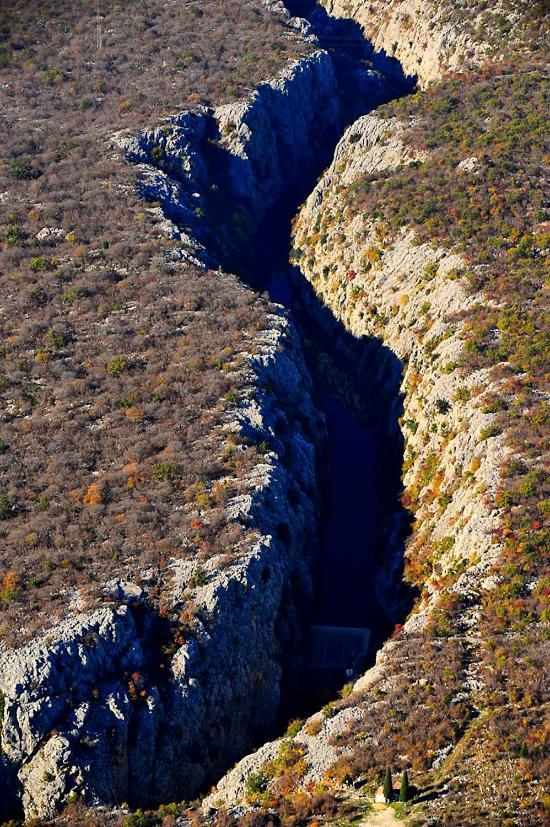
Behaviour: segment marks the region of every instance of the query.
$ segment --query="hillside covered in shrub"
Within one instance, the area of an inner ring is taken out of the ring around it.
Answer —
[[[26,813],[42,815],[31,823],[118,827],[309,827],[370,823],[374,794],[389,769],[410,775],[411,791],[380,816],[429,827],[543,825],[548,816],[548,513],[548,212],[546,3],[515,0],[327,2],[331,14],[353,17],[375,44],[380,65],[418,74],[419,90],[366,115],[346,130],[333,161],[292,223],[289,280],[338,356],[349,340],[379,344],[373,392],[395,416],[403,452],[401,506],[412,528],[403,549],[397,525],[377,578],[387,590],[405,584],[415,599],[368,671],[307,719],[291,722],[282,738],[244,757],[201,802],[170,801],[194,772],[193,795],[218,772],[268,735],[278,714],[283,670],[291,664],[311,586],[308,557],[314,553],[324,424],[297,333],[286,312],[231,274],[184,262],[184,244],[169,237],[170,198],[190,169],[188,201],[195,209],[194,168],[219,176],[193,214],[241,256],[254,228],[254,216],[231,212],[255,192],[257,206],[292,187],[288,149],[274,127],[298,77],[291,111],[313,157],[324,116],[336,118],[331,86],[318,120],[300,121],[302,66],[283,76],[280,70],[315,47],[270,6],[253,0],[33,3],[9,0],[0,9],[0,73],[4,115],[0,155],[0,654],[13,671],[0,698],[0,733],[8,736],[0,756],[0,789],[24,787]],[[196,146],[177,142],[187,132],[167,115],[222,103],[238,103],[216,139],[207,130]],[[136,638],[124,650],[109,649],[110,625],[86,632],[86,612],[96,607],[135,622]],[[149,129],[157,141],[125,165],[121,148],[125,139]],[[144,170],[167,188],[165,202],[140,200],[136,184]],[[267,131],[284,185],[263,180],[271,169],[253,139]],[[264,119],[260,95],[248,110],[239,103],[254,86],[275,76],[262,90],[273,111]],[[153,808],[130,811],[121,793],[137,781],[131,805]],[[85,631],[55,637],[76,616]],[[324,70],[310,78],[333,75],[322,49],[315,57]],[[95,768],[107,768],[100,796],[93,785]],[[63,668],[46,671],[50,643]],[[232,752],[226,742],[238,730],[243,744]],[[231,175],[241,201],[222,190]],[[266,502],[263,534],[253,522]],[[174,785],[154,775],[173,773]]]
[[[136,129],[191,105],[229,102],[306,50],[307,46],[260,3],[103,2],[99,4],[51,2],[47,5],[13,1],[0,9],[0,74],[2,79],[3,119],[0,160],[2,283],[0,362],[0,633],[7,642],[54,617],[120,572],[130,577],[152,567],[157,572],[170,555],[189,555],[181,537],[199,506],[212,506],[214,515],[207,529],[198,521],[193,533],[203,554],[232,547],[240,538],[223,534],[222,504],[236,492],[226,485],[209,492],[219,476],[241,477],[254,463],[255,447],[228,447],[222,464],[216,431],[224,411],[243,384],[241,352],[253,350],[255,333],[266,325],[266,306],[230,277],[207,276],[173,257],[158,211],[137,199],[134,170],[125,166],[111,139],[115,131]]]

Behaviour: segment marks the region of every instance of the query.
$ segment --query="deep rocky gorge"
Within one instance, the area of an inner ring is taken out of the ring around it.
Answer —
[[[329,14],[353,14],[355,21],[335,21],[322,9],[299,1],[278,9],[317,48],[237,103],[185,111],[140,134],[117,133],[110,148],[136,167],[138,193],[162,219],[161,232],[172,241],[169,257],[219,272],[232,272],[274,301],[269,330],[260,332],[245,355],[247,378],[227,416],[226,431],[265,445],[264,455],[247,480],[247,493],[228,502],[228,516],[253,528],[258,537],[238,560],[222,568],[214,557],[198,573],[194,561],[173,561],[170,586],[173,606],[194,605],[185,643],[169,648],[165,621],[149,600],[147,575],[139,584],[119,580],[108,584],[103,608],[75,614],[15,652],[0,648],[0,688],[3,701],[2,754],[4,816],[52,818],[76,792],[87,804],[145,806],[196,797],[221,778],[204,809],[247,805],[247,779],[281,754],[282,740],[261,743],[278,735],[290,714],[312,712],[305,653],[308,623],[372,628],[369,670],[355,681],[345,705],[327,714],[316,712],[294,736],[305,768],[299,784],[320,784],[349,749],[337,739],[369,715],[396,678],[404,639],[386,640],[411,607],[411,593],[402,583],[404,545],[412,520],[399,499],[401,484],[421,502],[407,554],[429,541],[440,548],[438,561],[405,625],[404,635],[420,644],[438,595],[437,577],[459,571],[454,590],[469,605],[454,636],[461,655],[461,692],[474,711],[479,678],[478,595],[493,584],[489,572],[500,549],[493,536],[499,515],[480,494],[495,491],[506,450],[503,436],[480,443],[477,435],[495,419],[471,403],[453,407],[444,428],[437,419],[438,404],[455,398],[464,383],[441,367],[461,356],[461,329],[449,320],[472,302],[458,276],[465,263],[457,254],[417,241],[411,232],[384,235],[368,215],[344,222],[339,194],[361,175],[423,161],[425,156],[403,140],[405,124],[367,112],[413,89],[415,76],[423,86],[465,59],[482,59],[467,37],[438,24],[425,3],[407,3],[385,20],[377,2],[370,18],[347,4],[327,3]],[[449,498],[443,517],[437,516],[424,479],[427,461]],[[490,385],[487,372],[469,375],[467,387]],[[337,462],[341,451],[356,451],[354,463]],[[384,250],[366,263],[365,249]],[[467,486],[458,482],[464,468],[470,469]],[[293,246],[293,266],[287,266],[287,252]],[[423,326],[429,304],[429,337]]]
[[[374,747],[378,745],[375,713],[381,698],[392,693],[399,672],[411,669],[410,644],[420,652],[426,645],[425,633],[437,610],[441,578],[453,576],[452,595],[466,607],[453,634],[461,652],[461,666],[458,673],[461,700],[475,705],[480,683],[481,640],[478,628],[481,594],[495,583],[491,570],[500,550],[495,534],[500,514],[481,494],[494,494],[499,481],[499,469],[508,453],[503,434],[482,442],[478,436],[494,422],[494,413],[482,412],[473,401],[451,406],[446,400],[456,400],[465,379],[441,368],[459,357],[463,347],[460,328],[453,320],[472,301],[458,275],[466,265],[459,255],[418,242],[410,231],[382,239],[378,225],[361,214],[345,225],[332,217],[340,209],[339,192],[363,173],[418,161],[420,156],[402,140],[403,124],[371,114],[359,119],[347,130],[337,148],[334,160],[303,206],[294,225],[294,247],[301,271],[313,286],[315,294],[358,339],[382,336],[404,371],[380,373],[376,387],[383,397],[384,388],[399,410],[388,426],[402,426],[406,434],[403,460],[405,497],[412,491],[419,502],[415,515],[417,528],[407,543],[407,555],[413,563],[431,543],[438,549],[437,562],[426,580],[421,597],[395,640],[388,641],[378,652],[375,665],[355,682],[350,695],[329,714],[319,712],[307,719],[293,739],[306,765],[300,785],[322,784],[334,768],[351,756],[347,734],[363,724],[362,740]],[[253,756],[248,756],[220,782],[216,791],[207,799],[207,806],[242,804],[247,798],[247,779],[278,759],[284,749],[284,739],[266,744]],[[397,600],[402,569],[402,532],[394,542],[390,533],[377,575],[379,597],[390,617],[401,620],[404,602]],[[486,370],[468,375],[466,388],[484,387],[488,397],[495,386]],[[437,489],[447,493],[443,514],[430,489],[435,477]],[[381,250],[374,263],[366,262],[365,250]],[[443,399],[451,421],[437,420]],[[424,328],[426,307],[430,308],[429,336]],[[441,754],[433,765],[438,766],[448,753]],[[469,469],[465,482],[461,482],[462,469]],[[397,527],[405,517],[396,513]]]
[[[106,586],[106,606],[91,613],[76,613],[18,650],[1,652],[3,804],[5,817],[23,810],[26,817],[50,818],[76,793],[90,804],[150,805],[194,796],[219,777],[229,764],[273,733],[279,714],[284,665],[303,666],[304,626],[311,606],[313,557],[318,544],[319,466],[327,426],[312,400],[313,389],[294,323],[274,308],[269,333],[260,335],[247,359],[249,371],[241,402],[228,415],[226,430],[264,441],[270,448],[248,481],[249,494],[227,503],[229,518],[251,524],[259,537],[240,561],[221,571],[214,560],[196,575],[196,564],[174,561],[171,569],[173,605],[194,605],[189,640],[165,656],[168,634],[165,622],[149,602],[147,572],[139,585],[119,580]],[[133,137],[117,134],[113,143],[138,170],[138,194],[158,205],[163,217],[162,231],[174,241],[173,257],[203,266],[237,268],[261,216],[280,202],[292,210],[326,162],[342,128],[357,112],[348,107],[371,108],[406,88],[376,71],[354,67],[353,96],[349,96],[349,66],[335,63],[327,51],[317,50],[253,92],[249,99],[213,110],[202,109],[181,113],[150,132]],[[310,33],[307,22],[291,22]]]
[[[226,767],[229,756],[237,757],[271,729],[278,713],[281,653],[297,635],[298,611],[312,589],[306,560],[315,535],[315,492],[314,447],[323,426],[310,402],[309,383],[295,334],[285,319],[274,314],[272,328],[250,360],[250,401],[227,420],[228,432],[257,432],[276,444],[249,481],[249,495],[228,504],[234,519],[252,521],[258,538],[245,555],[227,571],[219,571],[214,560],[202,570],[199,583],[194,579],[196,564],[173,562],[173,602],[185,606],[193,600],[198,609],[190,642],[176,648],[167,669],[162,649],[170,640],[161,618],[148,606],[146,577],[141,585],[119,582],[111,584],[106,599],[112,604],[89,615],[80,613],[16,652],[3,653],[1,670],[3,699],[2,758],[7,783],[4,801],[9,807],[9,792],[19,794],[26,814],[51,817],[71,792],[82,790],[89,802],[112,803],[127,801],[136,806],[195,794]],[[285,437],[275,436],[284,423]]]

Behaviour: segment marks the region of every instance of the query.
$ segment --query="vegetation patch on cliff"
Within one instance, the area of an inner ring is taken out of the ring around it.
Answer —
[[[345,199],[353,211],[361,211],[386,224],[390,232],[412,226],[420,240],[461,252],[468,264],[468,271],[457,275],[468,280],[470,292],[480,299],[456,319],[464,322],[464,350],[456,368],[466,373],[487,368],[501,381],[501,393],[482,403],[496,415],[495,422],[480,439],[505,431],[514,456],[502,470],[504,481],[494,501],[507,512],[500,531],[505,542],[506,568],[499,562],[499,574],[507,573],[500,586],[489,593],[485,620],[494,631],[535,627],[545,614],[544,589],[532,583],[544,574],[544,547],[548,539],[543,526],[548,509],[548,484],[542,463],[547,423],[547,400],[542,392],[547,365],[549,336],[546,285],[549,234],[544,201],[545,182],[544,149],[546,135],[545,114],[548,104],[548,82],[542,69],[526,64],[521,70],[503,67],[464,79],[451,80],[417,96],[386,107],[381,113],[405,118],[416,115],[406,140],[430,154],[424,164],[415,162],[387,176],[372,176],[349,189]]]

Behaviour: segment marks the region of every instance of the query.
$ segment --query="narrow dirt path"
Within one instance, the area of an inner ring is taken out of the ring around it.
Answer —
[[[382,804],[374,804],[374,810],[363,821],[359,822],[360,827],[396,827],[396,825],[403,825],[403,822],[397,819],[392,809]]]

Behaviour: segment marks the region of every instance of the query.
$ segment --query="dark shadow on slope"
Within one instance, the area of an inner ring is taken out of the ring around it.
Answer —
[[[325,8],[314,0],[285,0],[285,6],[293,16],[307,19],[321,46],[332,54],[336,70],[340,77],[349,81],[350,76],[354,76],[357,87],[354,91],[350,86],[347,96],[351,115],[355,107],[358,111],[357,117],[365,112],[364,107],[361,112],[362,100],[355,101],[355,97],[362,84],[361,72],[372,68],[384,74],[387,80],[395,84],[396,96],[412,89],[416,85],[417,77],[406,75],[398,59],[383,50],[376,51],[373,45],[365,36],[360,24],[353,19],[331,17]]]
[[[210,198],[208,217],[216,228],[223,228],[217,252],[222,266],[288,309],[304,343],[307,363],[314,382],[314,400],[325,416],[329,433],[324,456],[320,458],[319,476],[322,493],[320,538],[314,557],[314,605],[304,607],[304,625],[370,629],[370,649],[349,665],[354,675],[373,662],[376,652],[413,605],[413,593],[402,581],[404,544],[411,525],[410,515],[400,504],[403,439],[398,422],[403,410],[400,395],[402,366],[397,356],[378,339],[353,337],[320,301],[300,271],[288,264],[292,218],[331,159],[343,128],[381,103],[407,93],[414,87],[414,79],[405,77],[397,60],[375,53],[356,21],[332,19],[314,0],[295,0],[286,4],[292,14],[309,19],[322,47],[331,53],[341,93],[341,117],[338,125],[323,120],[322,111],[305,161],[295,170],[282,169],[281,194],[259,217],[250,204],[230,196],[231,188],[223,174],[227,166],[227,150],[214,139],[208,144],[208,163],[218,182],[217,192]],[[314,711],[324,693],[328,695],[345,680],[345,670],[328,671],[321,677],[308,671],[307,634],[300,650],[291,653],[284,674],[281,720]],[[234,216],[228,221],[228,202]]]
[[[314,600],[305,617],[308,623],[334,627],[369,628],[371,635],[369,651],[350,666],[356,674],[373,662],[377,650],[411,608],[414,594],[402,581],[404,544],[410,530],[411,516],[401,504],[401,471],[404,443],[398,420],[403,413],[400,391],[403,364],[379,339],[353,336],[321,303],[299,269],[288,264],[291,216],[296,209],[296,198],[289,194],[268,210],[242,255],[237,274],[258,291],[266,291],[271,299],[287,307],[300,334],[314,386],[314,400],[327,420],[328,437],[324,456],[320,457],[321,505],[320,536],[314,564]],[[326,670],[323,675],[309,673],[301,653],[295,654],[284,688],[281,720],[314,711],[345,679],[345,670]]]
[[[320,537],[314,556],[314,605],[302,605],[298,626],[320,625],[370,629],[370,647],[351,667],[355,675],[371,663],[379,647],[410,609],[413,595],[402,582],[403,550],[411,519],[400,503],[403,439],[397,422],[401,413],[400,387],[402,366],[395,354],[376,339],[353,337],[320,302],[301,273],[288,264],[291,234],[291,219],[331,159],[344,127],[382,103],[410,92],[415,80],[404,75],[397,60],[375,52],[355,21],[331,19],[313,0],[289,0],[290,12],[309,19],[321,45],[330,52],[338,81],[338,117],[334,117],[330,98],[317,108],[316,122],[297,153],[286,135],[278,135],[277,158],[257,158],[252,168],[249,159],[232,156],[222,141],[214,116],[209,121],[210,132],[198,148],[206,165],[210,187],[203,210],[204,241],[221,267],[238,275],[244,282],[287,308],[299,332],[313,380],[315,401],[326,417],[329,437],[319,464],[322,497]],[[332,693],[345,679],[345,670],[322,678],[307,671],[307,647],[297,640],[294,649],[283,654],[281,725],[293,716],[315,711],[324,693]],[[248,201],[237,194],[239,170],[261,184]],[[177,170],[164,167],[162,160],[155,162],[176,182],[188,186]],[[287,584],[294,604],[300,599]]]
[[[355,20],[333,18],[314,0],[288,0],[287,7],[291,13],[307,19],[320,47],[329,53],[336,80],[337,93],[327,92],[316,100],[316,117],[313,129],[299,139],[273,124],[273,144],[270,150],[269,142],[263,155],[251,158],[234,154],[228,150],[212,112],[208,118],[204,140],[195,146],[205,164],[210,185],[204,194],[203,222],[189,221],[190,216],[163,202],[164,213],[172,220],[199,238],[229,272],[243,272],[242,257],[254,229],[262,218],[263,212],[281,200],[296,207],[314,186],[317,177],[332,159],[336,145],[344,130],[359,117],[372,111],[382,104],[403,96],[414,90],[417,78],[405,75],[398,60],[376,51]],[[149,162],[160,169],[186,193],[186,203],[195,204],[196,181],[190,181],[180,169],[159,156]],[[261,184],[271,183],[269,188],[259,186],[259,198],[254,196],[254,185],[248,188],[249,198],[242,196],[247,187],[240,186],[251,177]],[[285,107],[285,91],[273,87],[270,94],[280,97],[280,107]]]

